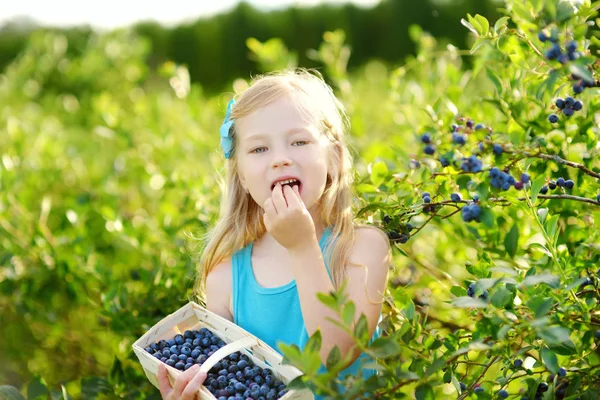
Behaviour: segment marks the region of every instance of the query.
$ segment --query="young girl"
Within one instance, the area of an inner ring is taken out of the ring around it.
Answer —
[[[355,351],[353,339],[327,319],[339,320],[335,314],[318,300],[317,293],[328,293],[347,281],[346,294],[356,305],[355,323],[364,312],[372,340],[379,336],[378,324],[391,256],[388,237],[378,228],[355,225],[351,209],[353,173],[350,154],[344,141],[347,119],[343,107],[320,77],[304,70],[275,73],[255,78],[250,87],[229,104],[221,133],[221,144],[227,161],[226,192],[222,199],[221,219],[206,236],[196,288],[208,309],[240,326],[279,351],[278,343],[298,345],[302,350],[312,334],[319,329],[322,337],[321,361],[324,366],[331,350],[337,345],[343,357],[351,353],[351,360],[339,377],[362,375],[365,379],[376,371],[360,367],[367,355]],[[185,391],[187,382],[195,387],[205,379],[190,369],[175,383],[171,399]],[[165,399],[170,386],[167,379],[160,391]],[[163,383],[167,377],[161,369]]]

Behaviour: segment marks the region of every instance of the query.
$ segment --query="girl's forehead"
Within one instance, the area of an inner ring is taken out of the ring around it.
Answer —
[[[291,100],[285,97],[277,99],[245,116],[236,120],[236,131],[239,135],[241,140],[249,140],[260,135],[265,135],[291,133],[299,133],[303,131],[307,133],[314,134],[318,132],[312,118],[300,109],[300,107]]]

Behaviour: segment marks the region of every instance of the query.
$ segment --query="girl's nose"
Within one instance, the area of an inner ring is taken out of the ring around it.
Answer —
[[[284,151],[277,151],[274,155],[272,161],[272,167],[277,167],[286,166],[290,165],[292,161],[288,154]]]

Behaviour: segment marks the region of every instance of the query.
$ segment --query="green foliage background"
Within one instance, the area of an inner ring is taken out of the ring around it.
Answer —
[[[394,243],[394,264],[382,326],[386,335],[368,350],[380,359],[381,375],[366,382],[341,382],[351,390],[340,398],[360,398],[366,390],[383,398],[492,398],[498,389],[533,398],[539,381],[550,383],[547,399],[555,397],[560,380],[548,376],[562,366],[568,369],[569,388],[561,398],[598,398],[600,362],[594,331],[600,327],[598,300],[598,201],[600,165],[598,87],[588,88],[580,97],[585,109],[553,126],[546,120],[555,98],[571,92],[570,73],[598,75],[597,52],[599,37],[586,23],[597,20],[598,3],[506,2],[507,18],[494,21],[468,15],[462,23],[472,32],[473,52],[441,44],[416,25],[409,29],[418,54],[394,70],[374,60],[348,75],[349,52],[343,31],[327,32],[311,54],[351,113],[351,138],[358,176],[356,209],[359,218],[390,231],[408,232],[407,222],[417,227],[407,244]],[[129,30],[91,35],[80,52],[70,53],[71,42],[62,34],[38,31],[0,77],[0,338],[0,384],[12,385],[31,398],[158,398],[158,391],[147,381],[130,345],[152,325],[190,300],[197,258],[195,237],[218,218],[220,181],[224,164],[218,145],[218,131],[230,93],[213,97],[191,81],[188,69],[175,63],[164,63],[155,75],[147,65],[150,43]],[[539,29],[554,25],[563,41],[575,39],[585,56],[564,67],[541,56],[547,46],[536,38]],[[281,40],[246,42],[260,71],[298,65],[296,59]],[[284,355],[307,373],[303,384],[331,395],[332,376],[317,377],[309,370],[320,341],[316,335],[304,352],[289,347]],[[492,191],[487,170],[493,165],[508,166],[515,177],[527,170],[534,183],[525,191]],[[465,148],[450,144],[450,126],[460,116],[467,116],[494,129],[472,132]],[[464,173],[455,164],[442,169],[438,160],[441,153],[456,161],[473,153],[484,160],[484,173]],[[464,223],[455,212],[477,194],[484,210],[481,223]],[[543,183],[558,176],[571,177],[577,184],[570,193],[538,194]],[[423,131],[432,131],[438,152],[432,157],[425,155],[418,138]],[[322,300],[345,316],[342,296],[323,296]],[[486,301],[464,295],[470,282],[476,282],[477,294],[490,290]],[[346,325],[366,347],[364,324]],[[435,209],[424,210],[421,192],[432,192]],[[527,357],[527,370],[513,370],[514,357]],[[496,157],[490,150],[492,142],[503,144],[506,153]],[[460,191],[465,201],[459,204],[448,201],[450,193]],[[247,85],[247,75],[235,81],[231,93]],[[462,57],[469,57],[474,68],[465,68]],[[484,386],[485,393],[472,394],[477,384]],[[336,358],[327,364],[335,374]],[[484,143],[484,151],[475,150],[479,141]],[[459,381],[469,388],[461,393]]]
[[[350,61],[351,70],[374,58],[391,63],[401,62],[407,55],[414,54],[415,47],[408,34],[408,26],[416,23],[436,37],[443,37],[462,49],[466,45],[467,33],[457,21],[467,12],[483,14],[494,21],[500,15],[496,8],[502,4],[499,0],[428,0],[417,2],[402,0],[385,0],[372,7],[362,7],[352,4],[339,5],[323,4],[312,7],[292,7],[271,11],[262,11],[245,2],[240,2],[233,10],[172,27],[165,27],[153,22],[138,23],[132,28],[139,36],[149,39],[152,45],[150,52],[146,56],[146,63],[153,68],[168,60],[185,65],[190,73],[191,81],[200,84],[214,94],[229,86],[234,79],[258,72],[256,65],[248,56],[246,39],[250,37],[263,41],[273,38],[280,38],[298,57],[301,65],[308,67],[319,67],[319,63],[308,56],[307,51],[318,46],[324,32],[342,29],[346,34],[346,42],[352,47],[353,55]],[[11,61],[27,43],[30,31],[27,27],[9,24],[0,30],[0,70]],[[67,36],[70,44],[68,52],[79,53],[86,48],[85,42],[93,33],[88,26],[55,30]]]

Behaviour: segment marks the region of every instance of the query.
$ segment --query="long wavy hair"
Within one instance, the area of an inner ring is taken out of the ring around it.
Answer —
[[[231,111],[231,118],[235,120],[246,116],[280,98],[286,96],[291,99],[303,117],[314,123],[321,133],[329,139],[328,172],[325,189],[319,201],[321,218],[325,226],[331,228],[331,233],[324,247],[324,255],[332,275],[334,288],[339,288],[345,279],[345,265],[351,264],[349,260],[350,252],[355,240],[355,226],[353,219],[352,208],[354,173],[345,134],[349,126],[349,120],[344,107],[317,71],[301,69],[280,71],[256,76],[248,88],[240,95]],[[261,237],[266,231],[262,218],[263,210],[242,187],[237,166],[236,143],[235,121],[230,131],[233,136],[232,156],[227,160],[226,178],[221,201],[220,217],[216,225],[199,239],[204,246],[193,292],[201,302],[205,302],[206,277],[217,264],[231,257],[238,250]]]

